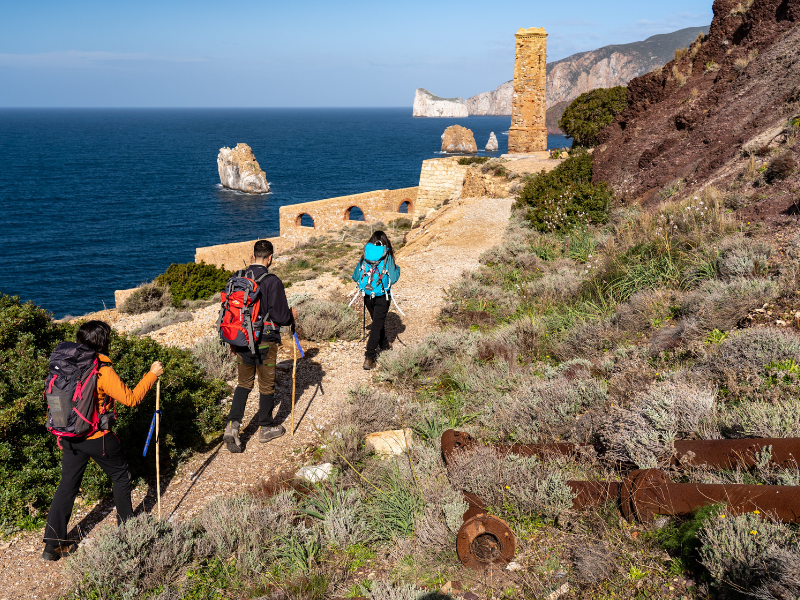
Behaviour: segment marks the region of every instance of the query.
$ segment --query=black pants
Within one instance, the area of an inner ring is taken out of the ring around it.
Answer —
[[[127,461],[122,451],[121,443],[115,434],[108,433],[101,438],[78,441],[70,441],[62,440],[62,462],[61,479],[51,505],[44,534],[44,541],[57,546],[66,543],[67,529],[75,499],[79,491],[84,473],[90,458],[94,460],[111,479],[114,499],[117,512],[118,524],[133,516],[131,497],[131,477]]]
[[[259,400],[259,410],[257,416],[257,422],[259,426],[270,427],[274,425],[272,414],[274,407],[274,389],[277,355],[277,343],[270,343],[258,349],[258,355],[254,355],[247,349],[237,349],[237,368],[238,378],[237,387],[234,392],[230,411],[228,417],[228,421],[242,422],[249,392],[253,389],[257,374],[260,395]]]
[[[386,336],[385,325],[386,318],[390,307],[390,300],[384,295],[374,297],[366,296],[364,298],[365,306],[371,317],[372,323],[367,343],[365,354],[365,358],[376,359],[379,345],[384,345],[388,341]]]

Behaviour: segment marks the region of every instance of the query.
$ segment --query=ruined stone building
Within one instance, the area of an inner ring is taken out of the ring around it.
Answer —
[[[516,43],[511,124],[508,143],[509,153],[528,153],[547,150],[547,132],[545,123],[546,109],[546,41],[547,35],[544,28],[534,28],[524,29],[520,28],[515,35]]]

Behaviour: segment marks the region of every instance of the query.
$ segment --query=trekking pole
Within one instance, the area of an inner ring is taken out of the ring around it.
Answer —
[[[298,337],[296,331],[293,331],[294,344],[293,353],[292,395],[291,416],[291,424],[292,436],[295,436],[294,417],[295,398],[296,382],[297,352],[299,348],[302,357],[304,357],[304,352],[300,346]]]
[[[157,496],[158,516],[161,520],[160,487],[160,466],[159,445],[160,447],[159,432],[160,418],[157,418],[155,427],[156,443],[155,449],[157,481],[156,479]],[[157,380],[156,401],[156,413],[158,414],[160,410],[160,376]]]
[[[291,429],[293,438],[295,434],[294,421],[295,394],[296,388],[296,378],[297,356],[297,348],[295,344],[293,347],[293,361],[292,384],[292,393],[291,416]]]

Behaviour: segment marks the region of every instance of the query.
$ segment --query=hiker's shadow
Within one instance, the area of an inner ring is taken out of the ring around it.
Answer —
[[[391,344],[392,343],[399,339],[399,335],[407,329],[400,316],[400,315],[390,311],[387,315],[384,327],[385,327],[387,338]]]
[[[319,354],[319,348],[309,348],[305,353],[304,359],[298,356],[295,389],[296,402],[295,413],[295,432],[299,430],[313,402],[325,394],[323,379],[326,373],[321,364],[313,359]],[[284,426],[290,435],[292,400],[292,378],[293,358],[277,362],[276,369],[275,394],[275,406],[277,411],[273,410],[273,422]],[[240,438],[244,452],[248,442],[258,431],[258,417],[257,412],[244,429],[240,431]],[[314,389],[309,400],[301,399],[306,391]]]

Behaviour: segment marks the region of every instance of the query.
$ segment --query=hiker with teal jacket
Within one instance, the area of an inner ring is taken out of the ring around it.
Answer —
[[[356,283],[363,297],[365,307],[372,319],[372,324],[366,347],[364,369],[368,370],[375,368],[378,351],[389,350],[391,347],[386,335],[385,322],[391,303],[391,287],[399,279],[400,269],[395,263],[391,242],[383,231],[375,231],[367,243],[362,257],[355,269],[352,278]]]

